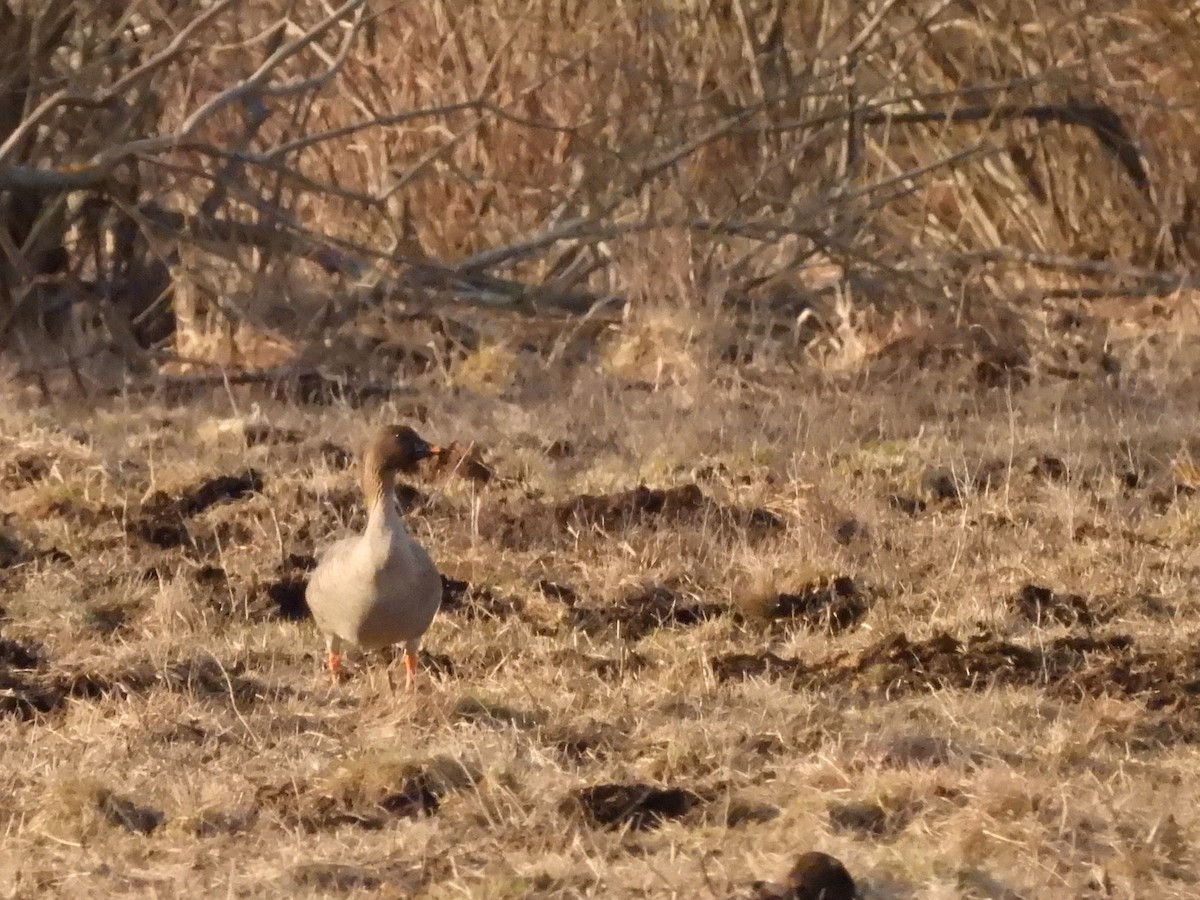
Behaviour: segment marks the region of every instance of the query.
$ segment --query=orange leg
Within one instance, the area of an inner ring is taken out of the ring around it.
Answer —
[[[340,653],[331,648],[327,652],[327,661],[329,670],[332,678],[335,683],[338,681],[342,671],[341,664],[341,658]]]
[[[417,655],[411,651],[406,650],[404,656],[404,661],[406,673],[405,686],[405,691],[413,691],[415,688],[415,676],[417,669]]]

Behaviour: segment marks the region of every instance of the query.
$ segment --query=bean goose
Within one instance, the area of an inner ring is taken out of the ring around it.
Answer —
[[[362,458],[361,487],[369,515],[364,532],[335,542],[322,553],[306,589],[306,600],[319,629],[325,635],[328,667],[335,680],[340,673],[342,647],[347,644],[368,650],[403,643],[405,648],[406,690],[413,690],[419,646],[441,603],[442,581],[430,557],[406,530],[395,497],[395,473],[413,469],[420,460],[440,452],[407,426],[392,426],[379,429],[367,443]]]

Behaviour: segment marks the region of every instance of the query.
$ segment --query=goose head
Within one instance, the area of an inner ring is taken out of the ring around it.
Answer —
[[[367,444],[364,456],[364,469],[381,478],[387,478],[399,472],[412,472],[421,460],[441,453],[441,448],[428,442],[408,425],[385,426],[377,430]]]

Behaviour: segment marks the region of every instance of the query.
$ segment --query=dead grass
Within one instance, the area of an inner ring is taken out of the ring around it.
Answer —
[[[413,410],[409,398],[349,404],[275,401],[263,389],[217,389],[180,403],[142,397],[85,407],[32,405],[10,394],[0,452],[6,556],[0,574],[0,778],[2,785],[0,883],[6,896],[150,893],[325,896],[366,889],[385,896],[738,896],[757,879],[780,879],[803,850],[822,849],[843,861],[869,897],[1193,896],[1199,873],[1187,849],[1200,840],[1194,745],[1200,737],[1194,584],[1199,517],[1185,462],[1199,451],[1191,430],[1197,346],[1095,318],[1063,329],[1024,311],[1025,358],[1001,387],[986,366],[992,344],[966,343],[945,354],[911,353],[865,332],[857,367],[731,362],[708,350],[723,340],[696,311],[691,349],[664,348],[672,378],[597,364],[615,352],[601,343],[582,364],[559,359],[555,334],[530,347],[530,329],[491,330],[489,357],[415,376],[430,438],[477,443],[494,475],[487,483],[444,470],[414,478],[409,521],[455,586],[426,643],[429,676],[412,699],[394,689],[395,664],[385,656],[356,659],[351,680],[333,688],[321,670],[319,639],[289,602],[317,545],[363,522],[347,457],[372,425]],[[1095,357],[1076,358],[1074,378],[1052,366],[1081,331],[1107,334],[1120,377]],[[652,318],[626,323],[612,340],[666,341]]]

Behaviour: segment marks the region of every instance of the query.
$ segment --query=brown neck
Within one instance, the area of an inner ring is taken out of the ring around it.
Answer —
[[[392,471],[381,466],[377,460],[373,458],[373,454],[368,453],[364,460],[360,478],[360,483],[366,505],[369,510],[382,500],[388,493],[394,491],[395,476]]]

